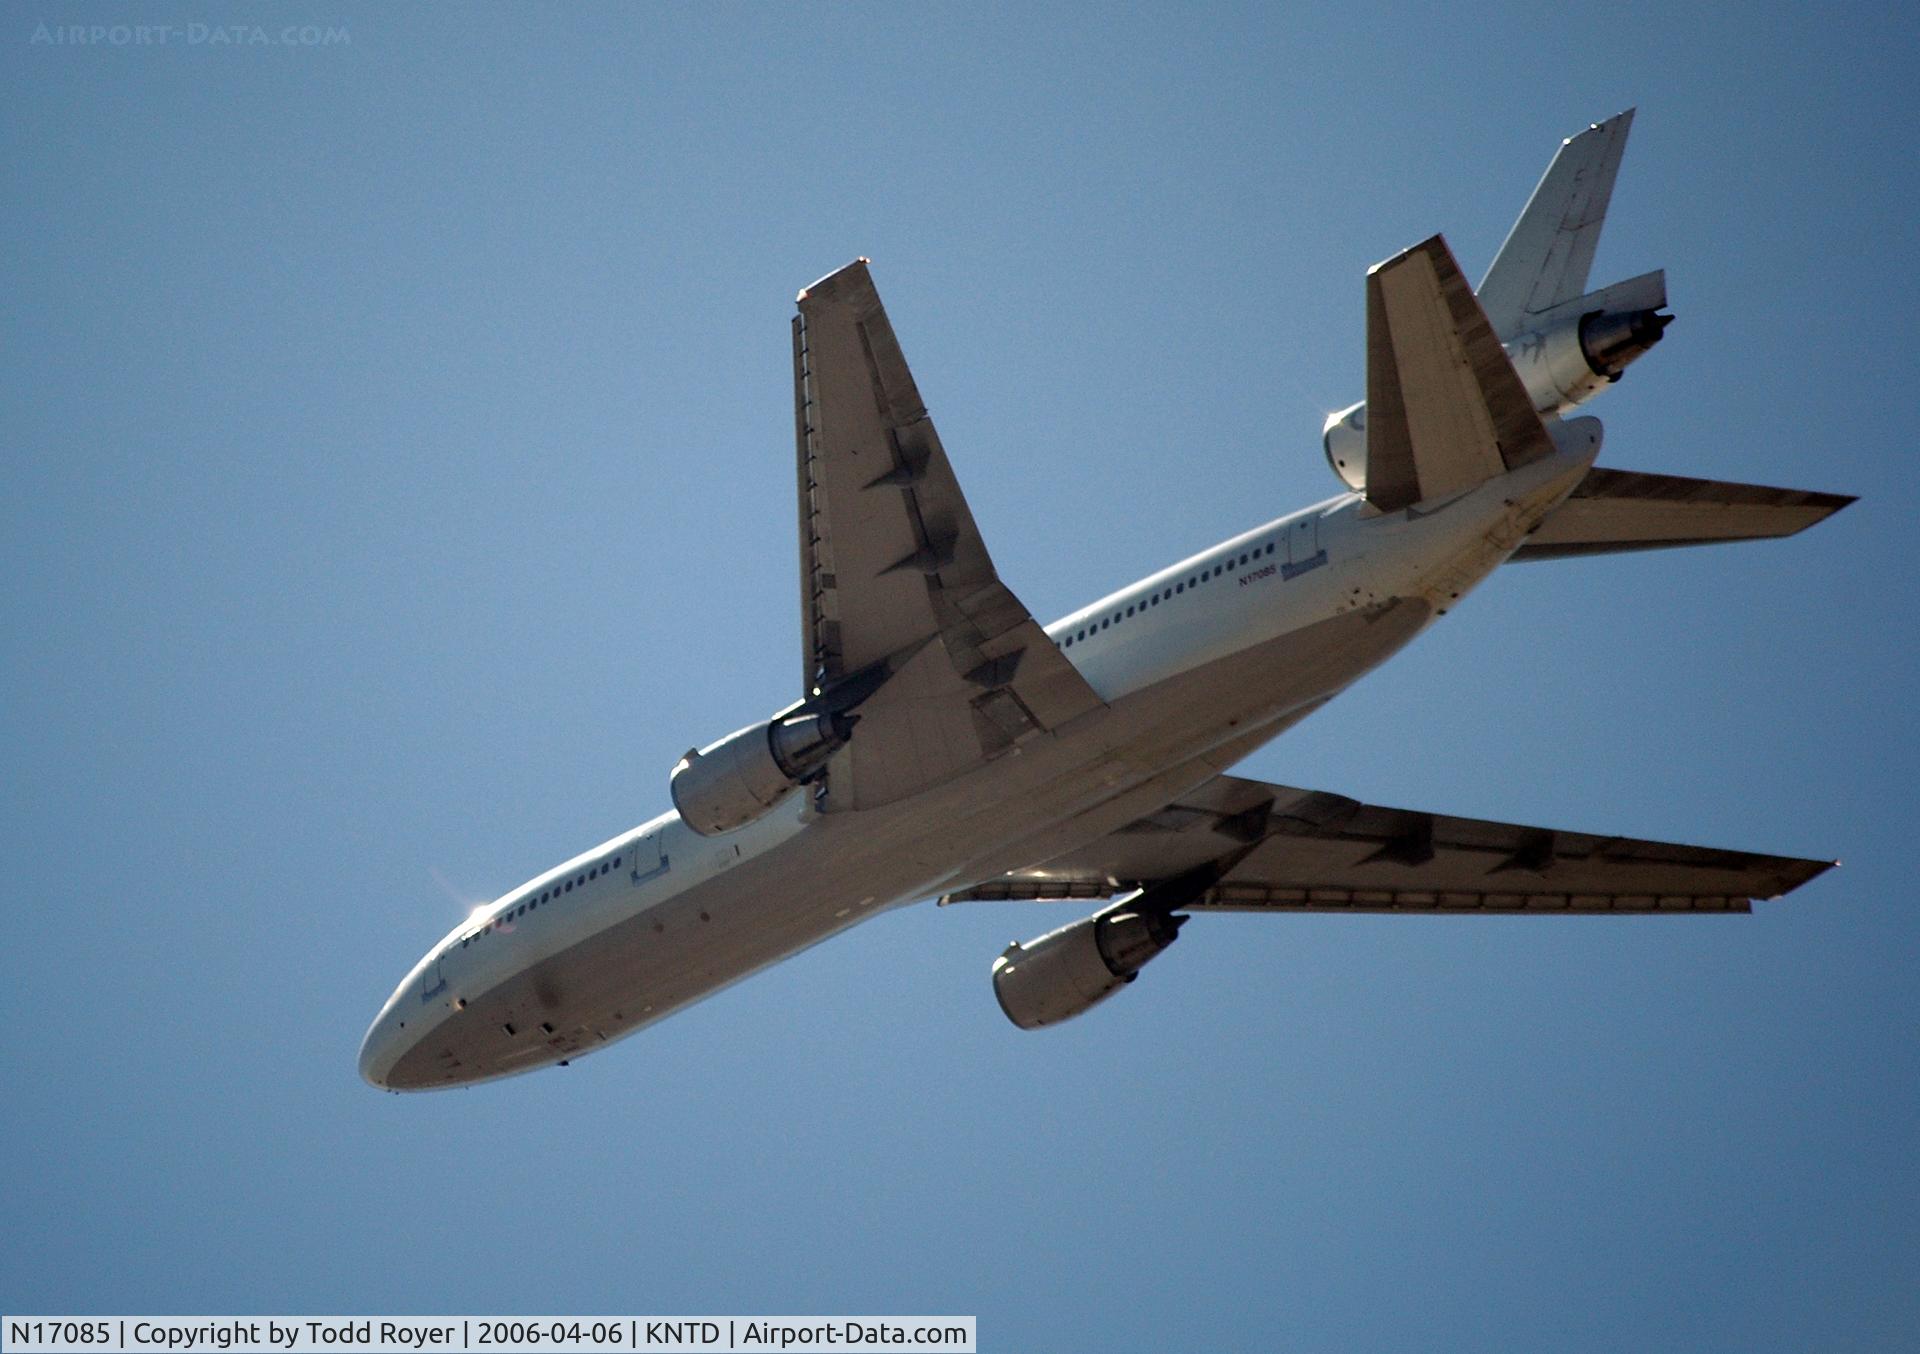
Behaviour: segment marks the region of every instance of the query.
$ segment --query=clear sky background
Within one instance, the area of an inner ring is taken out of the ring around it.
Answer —
[[[1915,891],[1915,57],[1920,25],[1903,6],[1315,7],[376,7],[62,6],[47,0],[0,15],[0,413],[7,901],[0,974],[0,1306],[45,1311],[978,1313],[982,1349],[1890,1349],[1920,1340],[1920,907]],[[1248,774],[1412,808],[1832,858],[1846,867],[1745,919],[1203,918],[1119,1000],[1057,1031],[1016,1032],[992,1001],[989,961],[1073,913],[1011,904],[897,911],[572,1068],[435,1096],[380,1096],[355,1077],[358,1039],[397,979],[471,905],[661,810],[677,756],[793,699],[798,676],[789,317],[800,286],[865,253],[1003,577],[1042,619],[1337,489],[1317,443],[1322,414],[1361,395],[1364,268],[1437,229],[1477,278],[1562,137],[1632,104],[1640,108],[1594,283],[1666,266],[1677,325],[1593,410],[1608,423],[1604,465],[1858,493],[1861,503],[1794,541],[1508,569],[1402,657],[1241,768]],[[39,23],[344,25],[334,47],[35,44]]]

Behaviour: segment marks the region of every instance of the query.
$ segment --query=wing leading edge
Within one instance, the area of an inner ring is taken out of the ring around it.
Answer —
[[[941,900],[1105,898],[1186,875],[1213,862],[1233,862],[1187,910],[1465,914],[1747,912],[1752,900],[1779,897],[1831,868],[1827,862],[1562,831],[1368,805],[1336,795],[1222,775],[1174,803],[1076,852],[947,896]]]

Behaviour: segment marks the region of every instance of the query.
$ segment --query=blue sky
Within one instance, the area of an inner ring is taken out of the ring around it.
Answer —
[[[1890,1348],[1920,1337],[1920,1044],[1915,1041],[1913,387],[1916,18],[1886,8],[1618,6],[1574,19],[1535,6],[1246,8],[74,6],[40,3],[0,20],[4,689],[7,776],[0,1301],[7,1311],[977,1312],[983,1349]],[[1337,488],[1317,446],[1321,416],[1360,396],[1363,269],[1438,228],[1477,277],[1562,136],[1631,104],[1640,109],[1594,281],[1667,267],[1677,325],[1596,411],[1612,466],[1852,492],[1863,501],[1795,541],[1509,569],[1394,663],[1242,767],[1247,774],[1396,805],[1845,860],[1845,868],[1746,919],[1202,918],[1121,1000],[1055,1032],[1016,1032],[990,997],[992,956],[1071,914],[1000,905],[895,912],[570,1069],[434,1097],[378,1096],[355,1078],[357,1040],[396,979],[470,904],[661,810],[677,756],[793,698],[797,641],[788,319],[799,286],[866,254],[1002,575],[1042,619]],[[34,43],[38,23],[343,25],[351,40],[328,48]]]

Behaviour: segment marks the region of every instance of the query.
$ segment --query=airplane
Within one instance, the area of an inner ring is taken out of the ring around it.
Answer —
[[[671,810],[563,863],[475,911],[416,962],[377,1014],[358,1055],[364,1080],[394,1092],[466,1085],[572,1061],[881,912],[917,901],[1084,899],[1092,914],[1008,948],[992,962],[991,985],[1007,1019],[1030,1030],[1078,1016],[1133,981],[1194,916],[1223,911],[1469,914],[1732,914],[1802,886],[1833,863],[1415,812],[1228,774],[1238,761],[1298,723],[1434,624],[1503,563],[1793,535],[1854,501],[1849,497],[1596,467],[1602,425],[1578,410],[1659,342],[1669,321],[1663,272],[1585,290],[1633,115],[1631,109],[1564,141],[1477,289],[1470,288],[1442,235],[1417,243],[1366,273],[1366,399],[1326,419],[1322,448],[1344,491],[1168,566],[1043,628],[996,572],[863,258],[802,290],[793,320],[802,672],[797,701],[685,756],[670,772]]]

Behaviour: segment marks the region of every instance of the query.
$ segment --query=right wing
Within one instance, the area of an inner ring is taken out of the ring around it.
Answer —
[[[863,259],[814,283],[799,295],[794,334],[804,674],[806,703],[856,711],[861,729],[828,766],[826,809],[866,808],[900,799],[994,758],[1014,745],[1102,705],[1099,698],[996,573]]]
[[[1180,910],[1435,913],[1441,914],[1747,912],[1752,899],[1779,897],[1828,869],[1832,863],[1521,826],[1368,805],[1335,795],[1222,775],[1169,805],[1080,850],[947,896],[941,900],[1106,898],[1131,890],[1221,872]]]
[[[1606,469],[1594,468],[1510,558],[1517,561],[1548,559],[1789,536],[1810,527],[1856,500],[1851,496]]]

